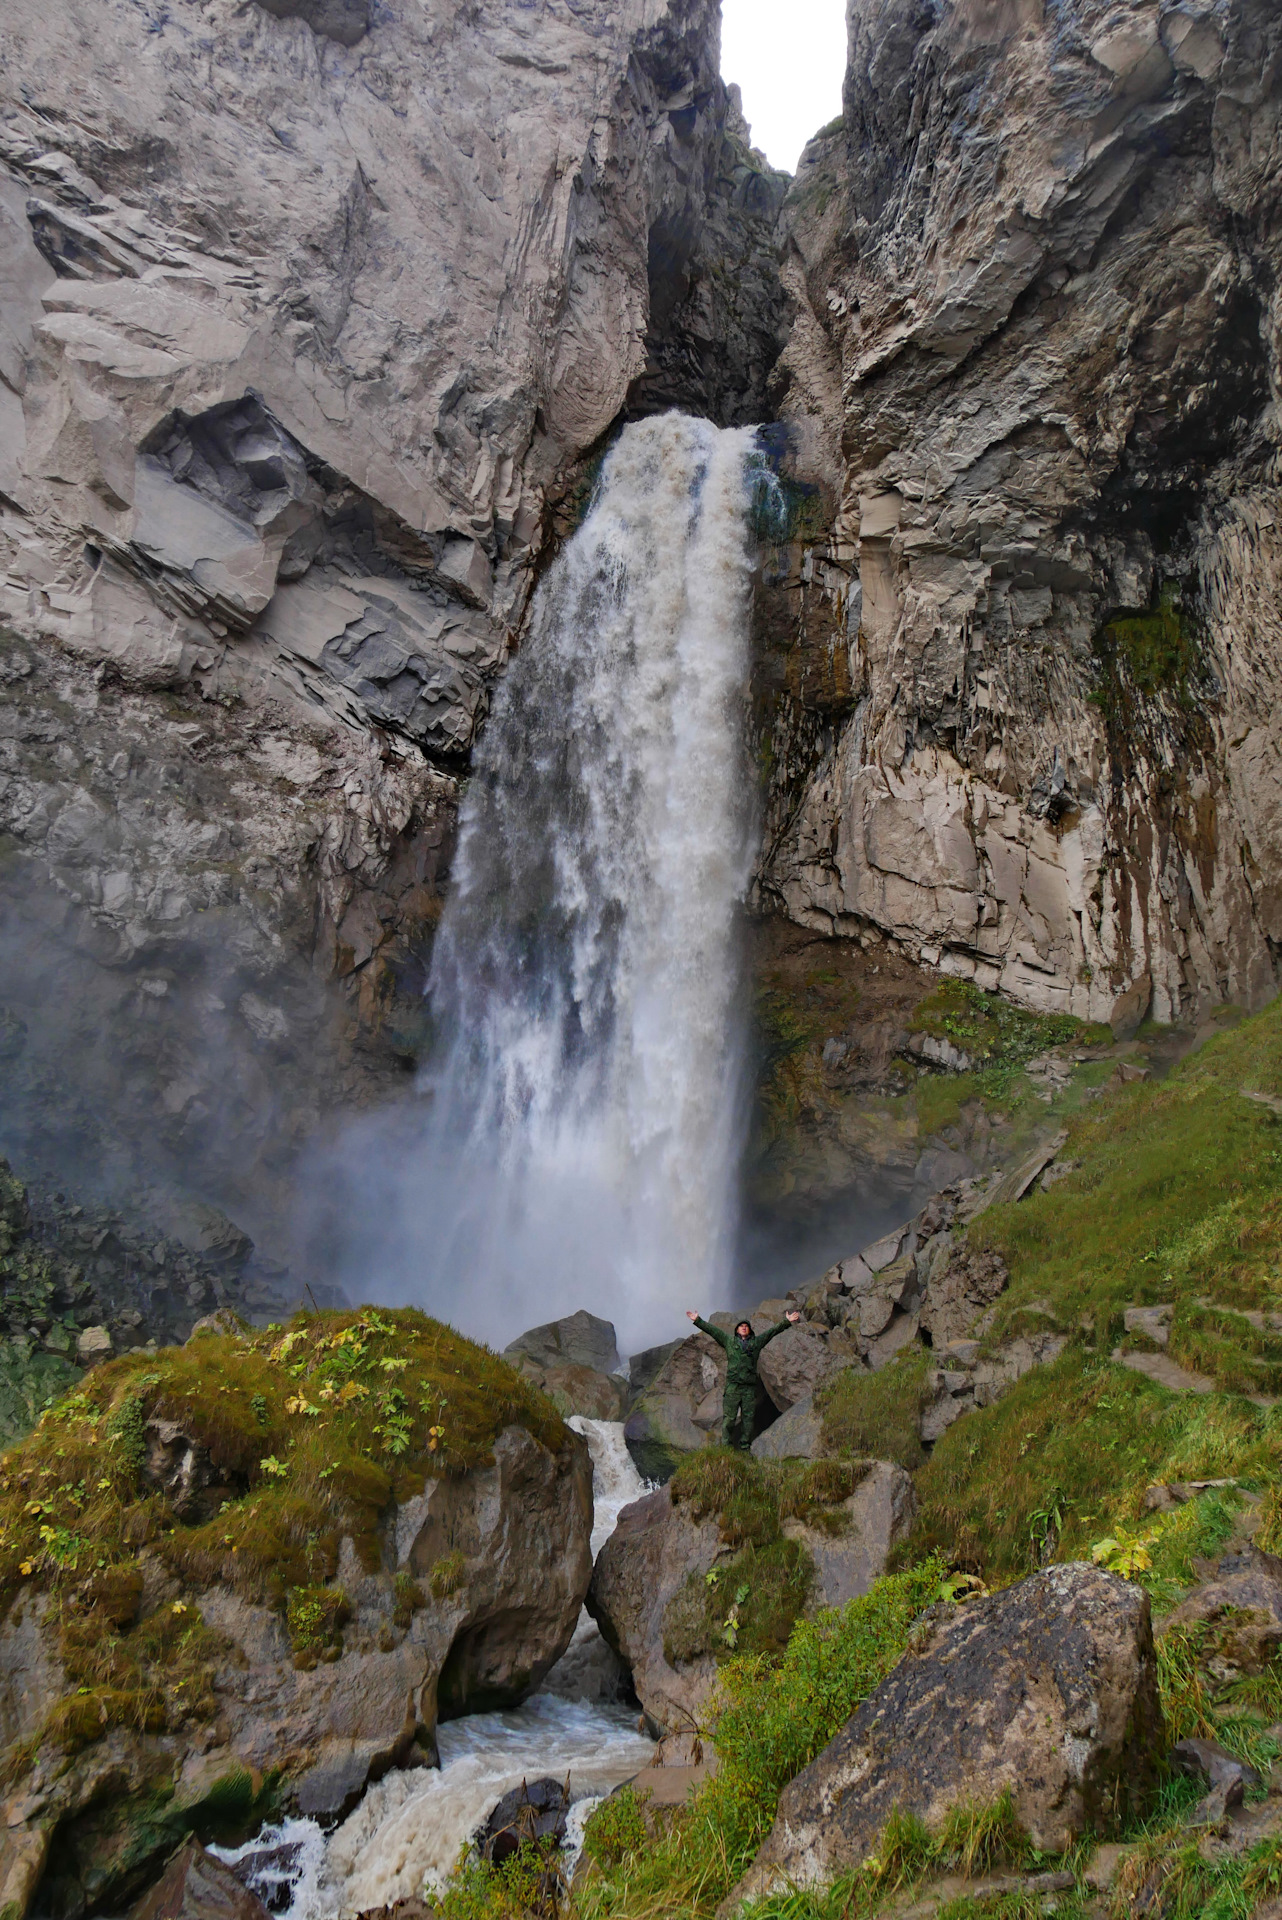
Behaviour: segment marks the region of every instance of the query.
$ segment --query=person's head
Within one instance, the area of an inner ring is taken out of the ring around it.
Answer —
[[[752,1330],[751,1323],[745,1320],[738,1323],[735,1330],[738,1337],[742,1339],[750,1338],[752,1334]]]

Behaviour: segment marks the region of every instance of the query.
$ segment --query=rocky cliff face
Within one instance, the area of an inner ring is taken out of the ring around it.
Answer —
[[[706,0],[513,8],[217,0],[172,12],[67,3],[11,15],[0,33],[0,660],[0,855],[6,862],[0,956],[10,1143],[44,1164],[185,1177],[253,1215],[274,1204],[282,1168],[325,1110],[387,1093],[415,1045],[420,958],[437,910],[459,776],[564,500],[570,513],[585,459],[620,415],[677,403],[730,420],[754,415],[783,334],[771,234],[785,182],[754,157],[717,70],[717,16]]]
[[[1282,662],[1276,498],[1282,21],[1264,0],[1043,4],[1038,0],[857,0],[843,125],[811,143],[790,196],[785,274],[797,314],[780,372],[780,408],[792,431],[793,520],[763,601],[763,681],[776,690],[763,725],[773,780],[762,889],[797,919],[839,933],[891,937],[913,956],[1040,1008],[1128,1022],[1186,1015],[1226,997],[1253,1004],[1274,992],[1279,919],[1279,741],[1275,691]]]

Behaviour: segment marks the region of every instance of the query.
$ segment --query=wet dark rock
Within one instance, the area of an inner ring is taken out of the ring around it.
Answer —
[[[623,1417],[625,1395],[621,1381],[597,1370],[585,1366],[563,1365],[542,1370],[528,1369],[540,1387],[551,1396],[563,1412],[600,1420],[617,1421]]]
[[[158,1884],[133,1907],[128,1920],[266,1920],[268,1909],[241,1881],[231,1868],[207,1853],[197,1842],[191,1842],[172,1860]]]
[[[629,1363],[629,1392],[634,1398],[644,1391],[656,1377],[671,1356],[682,1343],[679,1339],[651,1347],[631,1356]]]
[[[142,1479],[164,1495],[177,1518],[187,1524],[198,1524],[213,1517],[224,1501],[235,1499],[245,1492],[247,1483],[226,1475],[215,1465],[207,1448],[190,1434],[179,1421],[154,1418],[146,1422]]]
[[[569,1782],[545,1776],[512,1789],[499,1801],[478,1835],[478,1845],[485,1858],[498,1865],[523,1849],[539,1842],[554,1841],[559,1845],[564,1840],[569,1803]]]
[[[292,1902],[301,1867],[303,1848],[301,1842],[286,1843],[260,1848],[244,1854],[229,1865],[237,1879],[259,1899],[271,1914],[285,1912]]]
[[[541,1368],[561,1366],[585,1367],[606,1374],[622,1371],[613,1324],[580,1309],[574,1314],[530,1329],[516,1337],[503,1351],[503,1357],[514,1362],[525,1356]]]

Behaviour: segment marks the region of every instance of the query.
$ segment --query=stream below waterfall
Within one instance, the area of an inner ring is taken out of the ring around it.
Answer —
[[[618,1667],[586,1611],[565,1654],[534,1695],[514,1710],[461,1717],[438,1726],[439,1769],[396,1770],[369,1788],[355,1811],[328,1833],[310,1819],[288,1819],[240,1847],[211,1849],[230,1864],[244,1864],[247,1882],[271,1910],[295,1920],[336,1920],[409,1897],[442,1882],[503,1794],[526,1778],[569,1778],[572,1804],[566,1845],[571,1854],[581,1840],[583,1821],[598,1798],[649,1764],[655,1745],[639,1727],[637,1710],[612,1698]],[[646,1492],[624,1444],[622,1424],[573,1417],[570,1423],[588,1439],[593,1465],[593,1559],[609,1537],[622,1507]]]
[[[725,1302],[737,1229],[746,1031],[741,916],[752,864],[755,789],[746,749],[751,507],[775,487],[752,428],[727,429],[672,413],[626,425],[608,452],[587,515],[537,589],[527,630],[498,687],[460,810],[458,850],[426,988],[434,1039],[411,1114],[348,1133],[331,1182],[336,1237],[355,1222],[346,1280],[356,1290],[376,1272],[382,1300],[404,1299],[502,1347],[527,1325],[587,1306],[612,1319],[626,1351],[686,1332],[682,1309]],[[563,1658],[519,1710],[460,1718],[438,1728],[441,1769],[389,1773],[332,1832],[292,1819],[231,1855],[269,1905],[297,1920],[331,1920],[413,1895],[444,1877],[503,1794],[526,1778],[570,1778],[572,1839],[594,1797],[637,1773],[654,1753],[634,1711],[619,1703],[619,1664],[585,1613]],[[617,1426],[582,1419],[594,1466],[594,1558],[623,1505],[644,1491]],[[354,1168],[360,1201],[343,1198]]]

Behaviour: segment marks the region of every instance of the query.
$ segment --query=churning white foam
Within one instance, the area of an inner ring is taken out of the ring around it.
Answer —
[[[671,414],[626,427],[606,459],[592,508],[537,592],[529,629],[497,692],[461,811],[459,846],[427,990],[436,1046],[423,1085],[431,1113],[416,1151],[366,1156],[357,1289],[417,1302],[472,1333],[504,1343],[517,1328],[586,1306],[615,1320],[625,1350],[647,1343],[688,1304],[715,1303],[727,1295],[741,1126],[742,1008],[738,916],[750,873],[753,808],[745,730],[754,433]]]
[[[438,1727],[440,1770],[392,1771],[368,1790],[358,1807],[327,1838],[313,1821],[290,1819],[237,1849],[214,1849],[224,1860],[239,1862],[262,1856],[264,1864],[251,1886],[268,1896],[286,1879],[294,1883],[287,1920],[334,1920],[394,1902],[442,1883],[503,1794],[523,1781],[549,1776],[569,1781],[572,1800],[562,1863],[568,1873],[582,1845],[582,1825],[597,1799],[650,1763],[655,1745],[639,1727],[636,1711],[613,1704],[607,1689],[613,1657],[585,1612],[570,1648],[539,1693],[511,1712],[467,1716]],[[586,1436],[593,1462],[594,1504],[593,1556],[611,1535],[621,1508],[647,1491],[623,1444],[623,1425],[574,1416],[569,1423]]]

